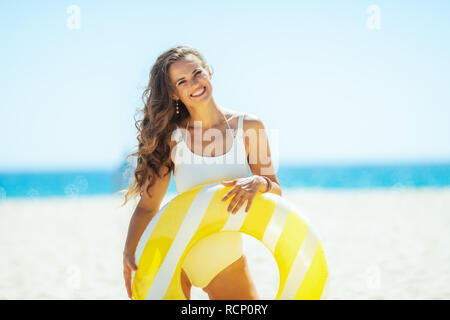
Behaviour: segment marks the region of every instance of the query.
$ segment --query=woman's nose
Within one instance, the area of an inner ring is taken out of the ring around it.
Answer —
[[[195,89],[198,85],[198,80],[196,79],[192,79],[191,84],[191,89]]]

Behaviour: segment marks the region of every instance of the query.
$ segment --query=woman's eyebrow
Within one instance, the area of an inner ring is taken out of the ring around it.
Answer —
[[[181,80],[184,79],[184,76],[182,77],[177,80],[176,79],[176,83],[179,83],[177,82]],[[199,68],[197,68],[193,70],[192,73],[192,74],[196,72]]]

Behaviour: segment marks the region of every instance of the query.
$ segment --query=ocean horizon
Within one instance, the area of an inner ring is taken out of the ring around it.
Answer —
[[[297,188],[346,189],[401,188],[443,187],[450,186],[450,162],[448,163],[390,164],[330,165],[297,165],[293,164],[281,165],[276,172],[282,188],[288,189]],[[0,200],[8,198],[64,197],[118,194],[119,190],[126,188],[130,177],[125,175],[126,166],[121,165],[117,170],[86,170],[30,171],[0,172]],[[176,187],[172,176],[167,193],[176,193]]]

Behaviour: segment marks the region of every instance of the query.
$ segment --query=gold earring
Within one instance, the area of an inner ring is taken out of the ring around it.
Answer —
[[[179,110],[179,100],[177,100],[176,103],[176,114],[178,115],[180,113]]]

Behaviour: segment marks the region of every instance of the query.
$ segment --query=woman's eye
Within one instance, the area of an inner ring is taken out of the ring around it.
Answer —
[[[202,71],[197,71],[199,72],[195,73],[195,77],[196,76],[202,73]],[[179,82],[178,85],[180,85],[184,83],[186,81],[183,80]]]

